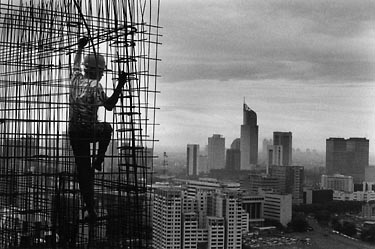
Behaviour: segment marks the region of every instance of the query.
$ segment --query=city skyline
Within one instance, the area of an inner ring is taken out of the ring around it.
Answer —
[[[370,156],[375,153],[375,116],[374,61],[375,49],[373,42],[375,35],[373,9],[375,5],[373,1],[266,1],[162,1],[160,23],[163,27],[161,40],[163,44],[159,49],[160,56],[163,60],[158,71],[162,76],[158,82],[158,87],[161,92],[157,101],[160,109],[157,113],[156,122],[161,124],[156,131],[156,138],[160,140],[156,145],[156,151],[166,148],[184,150],[187,143],[198,143],[203,149],[206,144],[207,138],[213,134],[222,134],[226,139],[226,146],[228,149],[234,139],[240,137],[240,126],[242,122],[242,106],[244,98],[251,109],[255,110],[258,116],[259,134],[259,143],[265,138],[272,138],[273,131],[291,131],[293,135],[293,147],[303,149],[310,148],[325,152],[325,140],[330,137],[365,137],[370,140]]]

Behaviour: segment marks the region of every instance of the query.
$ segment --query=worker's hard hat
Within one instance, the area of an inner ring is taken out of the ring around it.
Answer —
[[[87,68],[98,68],[104,70],[106,67],[104,56],[103,56],[99,54],[93,54],[93,53],[85,56],[82,65],[83,65]]]

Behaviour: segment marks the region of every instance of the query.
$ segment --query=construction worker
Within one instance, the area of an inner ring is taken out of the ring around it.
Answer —
[[[69,134],[70,141],[74,155],[81,195],[88,215],[84,217],[89,221],[95,221],[97,217],[95,210],[94,193],[94,187],[93,183],[95,170],[102,170],[102,166],[107,148],[110,142],[113,129],[109,123],[103,122],[98,122],[98,117],[97,113],[99,106],[104,106],[105,109],[110,111],[115,107],[122,89],[126,81],[126,74],[122,71],[119,76],[119,82],[111,97],[108,98],[99,82],[103,75],[106,66],[105,61],[103,56],[99,54],[90,54],[86,55],[83,61],[84,71],[82,75],[81,68],[82,51],[88,42],[88,38],[81,38],[78,42],[78,49],[74,61],[73,74],[71,78],[70,94],[69,98],[70,104],[70,111]],[[98,149],[91,164],[90,143],[95,143],[99,142]]]

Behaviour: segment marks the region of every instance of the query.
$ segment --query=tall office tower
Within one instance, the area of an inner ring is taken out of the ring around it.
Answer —
[[[283,164],[283,146],[281,145],[269,145],[268,148],[268,153],[266,167],[266,173],[269,174],[269,170],[270,166],[275,165],[282,166]]]
[[[225,138],[218,134],[214,134],[213,136],[208,138],[208,166],[209,170],[216,169],[224,169],[225,165]]]
[[[205,173],[209,173],[208,164],[208,156],[206,155],[199,155],[199,161],[198,159],[199,169],[199,174],[203,173],[203,174]]]
[[[254,169],[258,162],[258,137],[259,129],[257,123],[257,114],[252,110],[248,107],[246,103],[244,103],[243,108],[243,125],[241,125],[240,145],[241,157],[241,165],[240,170],[249,170]]]
[[[265,161],[267,163],[266,161],[268,157],[268,146],[272,146],[273,144],[273,140],[271,139],[263,139],[262,146],[262,161]]]
[[[326,140],[326,172],[328,175],[332,175],[336,174],[341,173],[344,168],[346,168],[347,161],[346,144],[346,140],[343,138],[330,138]]]
[[[238,249],[242,248],[242,215],[243,217],[242,204],[240,194],[236,191],[222,191],[224,192],[214,194],[212,200],[213,213],[217,217],[223,217],[225,220],[225,249]]]
[[[226,164],[225,168],[229,171],[236,171],[240,170],[241,157],[240,154],[240,138],[236,138],[232,143],[230,149],[227,149],[226,158]]]
[[[272,166],[270,169],[271,176],[279,179],[280,183],[280,189],[282,194],[292,194],[292,200],[293,204],[299,204],[303,203],[303,195],[304,173],[304,166]]]
[[[181,189],[177,188],[169,188],[165,188],[155,189],[153,207],[153,244],[155,249],[163,249],[168,248],[173,249],[181,247],[181,224],[182,220],[181,215],[183,198]]]
[[[292,132],[274,132],[273,135],[273,145],[281,145],[282,147],[282,165],[285,166],[291,166],[292,164]]]
[[[199,175],[200,172],[199,167],[199,145],[197,144],[188,144],[187,147],[187,175],[190,176],[195,176]]]
[[[341,138],[330,138],[326,140],[326,170],[328,175],[332,175],[337,173],[345,175],[353,176],[354,183],[361,183],[365,178],[365,169],[369,164],[369,140],[365,138],[351,138],[347,139]]]
[[[352,175],[354,180],[356,183],[360,183],[364,181],[365,179],[365,170],[369,165],[369,140],[365,138],[349,138],[346,143],[347,147],[348,159],[348,175]]]

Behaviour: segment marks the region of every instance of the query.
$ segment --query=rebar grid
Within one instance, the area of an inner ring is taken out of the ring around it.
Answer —
[[[150,192],[154,140],[156,101],[156,87],[159,37],[159,0],[100,0],[86,1],[78,0],[44,1],[40,0],[18,1],[7,0],[0,3],[0,193],[0,248],[151,248]],[[111,124],[115,131],[106,154],[103,172],[96,172],[94,182],[96,205],[99,217],[95,225],[89,225],[82,220],[82,202],[76,177],[76,170],[68,136],[70,80],[78,38],[89,37],[89,43],[84,49],[84,55],[92,52],[104,55],[108,67],[101,82],[109,96],[118,82],[119,71],[128,72],[128,81],[125,85],[113,113],[99,109],[99,118]]]

